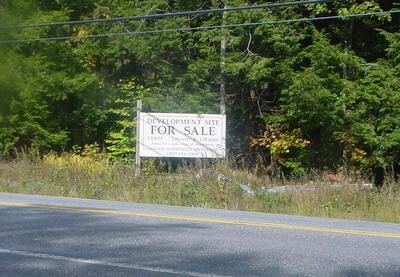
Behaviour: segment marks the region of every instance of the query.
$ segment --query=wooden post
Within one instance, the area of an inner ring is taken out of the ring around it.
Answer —
[[[142,102],[141,100],[137,100],[137,113],[136,136],[136,148],[135,167],[135,176],[138,177],[140,176],[141,167],[140,156],[140,114],[142,110]]]

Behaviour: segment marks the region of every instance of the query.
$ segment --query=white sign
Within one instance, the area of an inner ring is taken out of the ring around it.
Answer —
[[[169,157],[212,158],[221,158],[225,157],[225,140],[226,126],[225,115],[213,114],[199,114],[153,113],[141,113],[139,115],[139,155],[142,157]]]

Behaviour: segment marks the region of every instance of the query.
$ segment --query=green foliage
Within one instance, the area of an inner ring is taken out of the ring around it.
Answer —
[[[339,163],[336,156],[328,153],[332,148],[339,147],[335,137],[335,133],[342,125],[337,106],[338,98],[332,91],[325,87],[325,80],[317,76],[313,69],[308,69],[296,75],[293,79],[293,84],[286,90],[282,91],[281,106],[284,113],[266,116],[264,117],[266,121],[272,124],[283,126],[289,130],[300,129],[303,135],[311,143],[309,149],[316,154],[313,159],[308,155],[304,156],[298,161],[312,167],[326,166]]]
[[[359,82],[357,89],[352,92],[349,96],[351,100],[348,113],[350,126],[349,124],[346,134],[350,142],[349,151],[356,152],[363,155],[356,155],[354,160],[366,169],[380,167],[389,168],[393,165],[399,166],[400,149],[399,145],[400,112],[399,105],[394,103],[400,103],[400,98],[398,92],[400,88],[395,69],[383,64],[375,64],[369,71],[367,76]]]
[[[250,167],[262,160],[267,167],[271,164],[270,154],[265,149],[258,155],[249,143],[250,138],[261,136],[266,125],[278,126],[286,135],[298,130],[310,145],[286,153],[280,165],[283,169],[298,174],[314,167],[335,168],[349,166],[370,173],[378,170],[399,172],[399,84],[400,71],[398,17],[385,15],[346,19],[349,14],[386,10],[396,7],[391,1],[360,1],[353,0],[301,7],[294,6],[269,10],[252,10],[229,12],[226,19],[227,24],[236,24],[329,15],[344,15],[343,19],[326,21],[260,25],[251,27],[163,32],[141,36],[140,31],[165,30],[192,27],[204,27],[222,24],[222,14],[214,14],[141,21],[137,20],[22,29],[9,29],[0,32],[0,39],[23,39],[59,36],[73,36],[71,40],[0,45],[0,153],[4,156],[10,155],[14,148],[35,147],[41,152],[71,150],[74,145],[81,146],[97,143],[106,148],[112,158],[130,160],[134,151],[135,101],[142,98],[145,111],[207,113],[218,112],[221,71],[220,43],[222,38],[226,38],[227,48],[225,69],[228,128],[228,148],[231,156],[235,156]],[[0,2],[0,25],[12,25],[99,18],[99,19],[192,10],[220,8],[221,1],[113,1],[29,0],[6,1]],[[86,39],[83,36],[123,32],[132,35]],[[228,4],[233,7],[255,4],[254,1],[230,0]],[[254,158],[263,154],[263,159]]]
[[[381,33],[386,39],[389,43],[389,46],[386,48],[386,52],[388,57],[388,62],[392,65],[393,65],[396,70],[396,73],[398,77],[400,74],[400,33],[391,33],[383,31]]]
[[[135,152],[136,130],[135,132],[136,122],[136,113],[134,108],[138,99],[143,99],[144,95],[149,92],[141,86],[136,84],[132,79],[119,85],[115,98],[112,98],[108,112],[108,116],[112,121],[112,127],[108,133],[105,141],[107,145],[107,151],[110,157],[114,159],[120,159],[128,162],[133,160],[133,156]]]

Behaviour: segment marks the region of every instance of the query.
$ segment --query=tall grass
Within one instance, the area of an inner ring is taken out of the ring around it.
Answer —
[[[199,163],[195,165],[182,166],[170,172],[157,168],[152,161],[144,161],[141,176],[136,178],[133,166],[110,161],[102,154],[95,151],[87,151],[79,154],[65,153],[61,155],[51,154],[43,157],[21,156],[16,160],[0,162],[0,191],[7,192],[89,198],[162,204],[265,212],[372,220],[400,223],[400,185],[393,180],[387,183],[381,189],[363,190],[346,187],[340,188],[331,186],[332,180],[327,179],[325,173],[313,172],[298,178],[284,179],[274,179],[267,176],[260,176],[246,170],[232,168],[221,162],[210,164]],[[303,189],[282,193],[269,193],[266,188],[276,187],[283,184],[306,185]],[[351,183],[361,181],[355,176],[348,175],[340,181],[344,183]],[[243,184],[252,189],[254,195],[244,192]]]

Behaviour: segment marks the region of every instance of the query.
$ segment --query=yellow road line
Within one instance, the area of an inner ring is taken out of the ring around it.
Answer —
[[[283,224],[264,222],[242,221],[237,220],[197,217],[152,213],[148,213],[129,211],[123,211],[103,209],[95,209],[75,207],[62,206],[50,205],[34,204],[18,202],[0,201],[0,205],[40,208],[62,210],[84,212],[102,214],[122,215],[154,218],[186,221],[199,222],[212,223],[236,225],[251,226],[285,229],[305,231],[332,233],[356,235],[395,238],[400,239],[400,233],[393,233],[377,232],[347,229],[341,229],[322,227],[303,226],[299,225]]]

